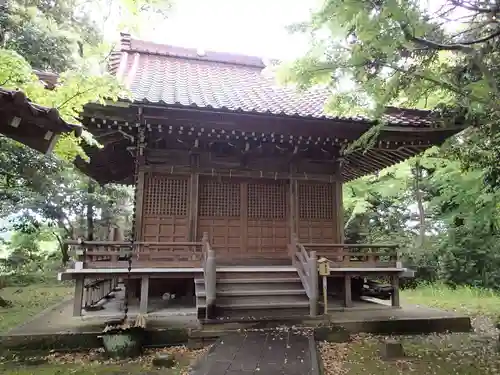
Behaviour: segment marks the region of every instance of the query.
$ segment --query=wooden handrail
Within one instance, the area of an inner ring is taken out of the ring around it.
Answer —
[[[187,256],[192,256],[199,257],[199,249],[203,246],[203,242],[187,241],[168,241],[163,242],[155,241],[139,241],[135,242],[125,241],[109,241],[103,240],[89,241],[81,240],[66,240],[65,243],[73,247],[72,250],[76,256],[77,261],[82,262],[80,267],[86,268],[87,265],[95,261],[100,262],[106,261],[114,263],[118,265],[124,249],[129,254],[133,255],[138,261],[140,257],[147,257],[158,253],[156,248],[159,248],[161,254],[161,247],[167,248],[172,247],[185,248]],[[107,259],[94,259],[102,257]]]
[[[162,246],[160,245],[169,246],[203,246],[203,242],[190,242],[186,241],[172,242],[173,241],[165,242],[143,241],[137,241],[132,243],[128,241],[91,241],[69,240],[65,240],[64,243],[70,245],[79,245],[85,247],[108,246],[112,247],[114,246],[118,247],[122,246],[124,247],[139,246]]]
[[[329,247],[344,248],[397,248],[400,246],[396,244],[345,244],[323,243],[303,243],[302,245],[307,248]]]
[[[331,255],[338,256],[348,256],[355,257],[374,256],[392,257],[396,257],[399,255],[396,253],[385,253],[361,252],[342,252],[337,254],[333,254]]]
[[[313,316],[317,315],[318,284],[317,263],[317,259],[316,252],[312,250],[311,254],[308,254],[304,246],[299,243],[296,235],[292,233],[291,240],[291,244],[288,246],[293,265],[295,266],[301,282],[310,302],[310,315]]]
[[[216,296],[216,263],[215,254],[209,242],[208,233],[204,232],[202,240],[202,249],[203,253],[202,260],[202,265],[204,277],[205,293],[205,318],[210,319],[214,317],[214,311]]]

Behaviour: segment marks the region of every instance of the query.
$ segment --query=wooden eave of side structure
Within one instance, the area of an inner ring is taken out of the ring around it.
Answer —
[[[44,107],[31,102],[23,92],[14,90],[7,90],[0,87],[0,133],[25,145],[43,153],[49,153],[57,142],[58,136],[62,133],[74,132],[77,136],[81,135],[82,127],[78,125],[69,124],[61,118],[57,109]]]
[[[192,153],[211,151],[216,145],[230,144],[236,154],[246,153],[251,157],[257,157],[264,152],[268,155],[287,155],[291,159],[300,157],[321,162],[342,162],[342,179],[348,181],[375,172],[413,156],[434,145],[440,145],[449,137],[464,129],[462,124],[444,127],[438,119],[432,126],[413,126],[409,124],[388,124],[383,127],[373,148],[345,154],[345,148],[377,122],[364,119],[331,119],[242,112],[207,108],[121,102],[116,105],[103,106],[92,104],[86,106],[81,121],[104,147],[100,149],[95,147],[85,147],[91,161],[76,160],[76,166],[102,184],[110,182],[131,183],[134,170],[134,150],[138,128],[143,127],[146,133],[146,151],[157,150],[180,150]]]

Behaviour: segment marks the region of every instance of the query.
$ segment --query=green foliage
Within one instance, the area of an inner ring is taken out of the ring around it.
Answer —
[[[346,185],[344,191],[346,240],[356,242],[395,242],[401,245],[407,265],[416,268],[423,279],[430,280],[440,279],[452,285],[463,284],[497,288],[500,275],[498,257],[499,230],[500,146],[499,126],[500,122],[499,90],[500,74],[500,26],[497,20],[500,12],[496,7],[483,11],[489,4],[476,0],[465,2],[446,0],[436,8],[415,0],[398,1],[326,0],[311,16],[309,22],[291,27],[296,32],[309,33],[311,40],[310,49],[305,56],[283,67],[280,75],[282,80],[295,82],[302,89],[318,83],[329,86],[333,93],[326,110],[337,115],[367,114],[379,119],[385,107],[390,105],[434,110],[446,120],[444,126],[457,122],[474,126],[450,140],[441,150],[434,148],[421,156],[387,169],[378,174],[353,181]],[[384,124],[379,122],[346,150],[371,147]]]
[[[282,79],[298,83],[303,88],[320,82],[331,87],[333,93],[327,109],[336,115],[347,115],[367,113],[378,119],[387,105],[433,109],[443,112],[449,124],[459,121],[497,131],[500,115],[499,96],[500,64],[499,44],[500,26],[495,20],[500,16],[500,11],[493,6],[490,12],[480,11],[484,2],[473,0],[467,3],[471,8],[461,2],[449,0],[442,2],[439,7],[432,7],[417,0],[385,0],[368,2],[361,0],[326,0],[312,15],[309,21],[293,28],[296,32],[307,32],[311,37],[311,46],[306,56],[283,68]],[[353,147],[369,145],[378,134],[379,125],[368,132]]]
[[[0,213],[4,218],[16,212],[15,221],[17,230],[26,234],[35,236],[38,242],[50,235],[52,239],[57,240],[63,263],[68,260],[67,247],[62,244],[63,239],[73,238],[85,233],[87,204],[91,202],[94,208],[95,229],[103,231],[111,224],[116,224],[116,220],[121,220],[121,224],[126,227],[130,224],[132,189],[126,186],[108,185],[104,187],[96,186],[93,193],[88,191],[89,180],[79,172],[70,164],[52,155],[46,156],[18,144],[6,138],[0,138],[0,199]]]
[[[118,96],[126,97],[126,95],[115,78],[107,74],[97,76],[87,74],[84,66],[80,69],[60,74],[59,83],[53,90],[46,90],[42,84],[33,73],[29,64],[17,53],[11,50],[0,49],[0,85],[5,88],[22,90],[35,103],[52,108],[56,108],[63,119],[70,123],[78,124],[78,117],[84,105],[90,102],[102,102],[106,99],[116,100]],[[57,144],[54,151],[60,157],[66,160],[73,160],[76,155],[86,156],[80,146],[80,140],[71,135],[64,135]]]
[[[128,97],[114,77],[104,72],[111,47],[102,42],[104,27],[110,14],[115,13],[114,22],[126,21],[130,25],[135,24],[145,12],[161,14],[169,8],[170,2],[159,0],[95,0],[91,1],[69,0],[58,1],[32,0],[26,1],[12,0],[0,8],[0,86],[24,91],[30,100],[43,106],[56,108],[63,119],[70,123],[78,124],[79,115],[87,103]],[[94,207],[93,219],[97,237],[118,219],[126,227],[129,223],[131,191],[128,187],[117,186],[97,187],[91,193],[88,189],[89,180],[73,168],[71,163],[77,154],[86,158],[81,145],[83,141],[93,142],[91,135],[85,132],[82,140],[70,135],[62,136],[55,147],[55,156],[45,156],[0,136],[0,215],[5,218],[14,216],[16,233],[10,246],[10,255],[5,264],[18,273],[46,264],[46,256],[40,254],[40,242],[47,234],[58,244],[59,261],[65,263],[69,260],[68,248],[62,241],[85,233],[87,204],[91,203]],[[33,68],[58,73],[58,81],[56,87],[48,91],[33,72]]]

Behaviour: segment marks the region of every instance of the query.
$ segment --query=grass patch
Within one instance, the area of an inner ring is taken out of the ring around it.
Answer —
[[[12,303],[12,306],[8,308],[0,308],[0,333],[4,333],[9,330],[16,327],[25,322],[38,313],[64,299],[72,294],[73,288],[65,286],[49,286],[31,285],[24,287],[6,287],[0,291],[2,298]]]
[[[492,317],[496,317],[500,312],[500,294],[491,290],[484,289],[465,286],[459,286],[453,289],[443,284],[437,283],[435,284],[423,284],[414,289],[406,289],[401,292],[401,298],[404,304],[408,304],[425,306],[438,308],[450,311],[454,311],[464,313],[468,315],[483,315]]]

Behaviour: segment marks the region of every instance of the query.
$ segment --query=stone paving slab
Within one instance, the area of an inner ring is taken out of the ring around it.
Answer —
[[[209,352],[192,370],[191,375],[319,375],[315,344],[311,336],[297,331],[271,331],[248,331],[230,334],[219,339],[213,346]]]

